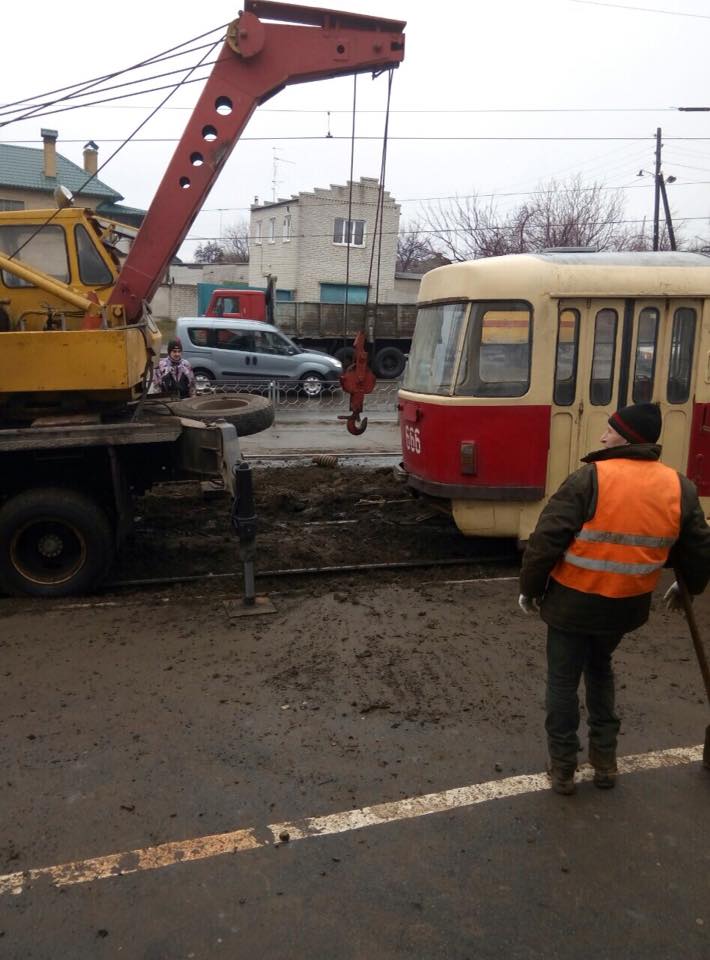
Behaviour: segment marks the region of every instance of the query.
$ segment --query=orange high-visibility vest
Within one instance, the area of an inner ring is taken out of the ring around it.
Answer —
[[[681,495],[680,478],[676,471],[656,461],[615,459],[596,462],[598,489],[597,507],[594,517],[585,523],[550,574],[554,579],[567,587],[612,598],[636,596],[653,591],[672,546],[679,536],[681,516]]]

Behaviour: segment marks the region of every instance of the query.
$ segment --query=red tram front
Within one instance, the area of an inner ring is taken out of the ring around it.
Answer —
[[[698,482],[701,497],[710,497],[710,317],[710,261],[702,255],[673,253],[621,254],[557,251],[533,255],[516,255],[456,264],[431,271],[422,280],[415,334],[398,401],[404,466],[411,489],[449,509],[463,534],[527,539],[546,500],[588,451],[599,448],[598,440],[611,413],[630,402],[659,401],[664,417],[663,460]]]

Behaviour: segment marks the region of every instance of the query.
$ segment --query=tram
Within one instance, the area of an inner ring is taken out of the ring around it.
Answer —
[[[710,510],[710,259],[697,253],[610,253],[558,249],[538,254],[520,254],[459,263],[435,269],[422,278],[415,331],[398,401],[404,468],[409,487],[450,512],[457,527],[464,535],[513,537],[526,542],[548,497],[580,463],[580,457],[597,448],[609,416],[617,409],[634,402],[658,401],[663,417],[662,460],[695,481],[706,516]]]

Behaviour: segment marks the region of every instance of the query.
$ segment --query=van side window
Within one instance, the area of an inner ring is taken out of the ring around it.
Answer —
[[[604,406],[610,404],[612,395],[618,316],[616,310],[609,308],[603,308],[597,312],[595,320],[594,345],[590,385],[590,404]]]
[[[639,314],[635,360],[632,389],[632,399],[633,403],[650,402],[652,398],[655,372],[657,341],[660,314],[657,308],[645,307]]]
[[[260,331],[254,335],[255,339],[255,348],[256,352],[273,355],[289,355],[291,344],[281,336],[270,331]]]
[[[209,346],[209,328],[205,327],[190,327],[188,330],[188,337],[191,343],[197,346],[204,347]]]
[[[216,342],[215,346],[220,349],[250,352],[255,352],[254,338],[254,334],[248,331],[225,329],[218,329],[216,332]]]
[[[686,307],[677,308],[674,315],[671,339],[670,362],[667,386],[667,398],[669,403],[684,403],[689,399],[696,325],[696,313],[694,309]]]
[[[579,312],[575,309],[565,309],[560,311],[558,321],[557,343],[554,388],[553,400],[556,405],[563,406],[570,406],[574,401],[576,390],[578,352],[580,317]]]

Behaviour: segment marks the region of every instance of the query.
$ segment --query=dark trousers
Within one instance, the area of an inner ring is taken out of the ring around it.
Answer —
[[[620,721],[615,712],[614,678],[611,658],[623,635],[605,636],[566,632],[548,626],[547,653],[546,728],[549,754],[552,764],[567,771],[576,770],[579,747],[578,727],[580,719],[578,689],[582,674],[584,673],[590,750],[598,756],[607,758],[615,755]]]

